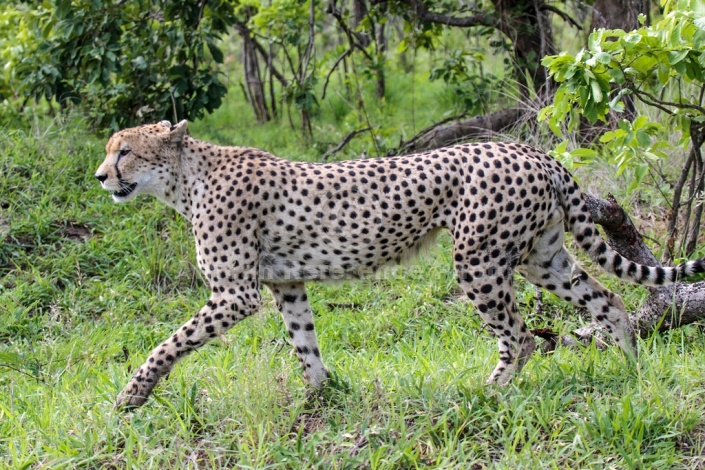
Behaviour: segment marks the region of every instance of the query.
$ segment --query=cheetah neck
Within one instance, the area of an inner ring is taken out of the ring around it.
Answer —
[[[209,148],[215,146],[205,142],[198,141],[188,136],[185,136],[181,150],[170,169],[164,192],[156,196],[162,201],[174,209],[187,219],[191,221],[204,195],[208,172],[212,163],[206,155]]]

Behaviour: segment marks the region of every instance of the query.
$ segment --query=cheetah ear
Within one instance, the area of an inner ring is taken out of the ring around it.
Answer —
[[[158,124],[162,126],[167,128],[171,128],[171,124],[170,121],[166,120],[163,120],[158,123]]]
[[[176,144],[180,144],[187,132],[188,121],[183,120],[178,123],[170,127],[169,134],[169,138],[170,142]]]

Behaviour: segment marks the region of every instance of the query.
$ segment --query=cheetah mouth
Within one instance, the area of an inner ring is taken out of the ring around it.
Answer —
[[[113,197],[120,198],[125,198],[129,196],[134,191],[137,186],[137,183],[128,184],[120,180],[120,184],[121,190],[113,192]]]

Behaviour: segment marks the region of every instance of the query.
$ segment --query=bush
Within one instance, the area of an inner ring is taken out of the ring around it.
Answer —
[[[233,5],[227,1],[203,2],[146,0],[127,2],[116,2],[109,0],[51,0],[32,10],[25,11],[23,23],[30,31],[24,43],[33,50],[16,66],[16,76],[20,92],[28,98],[56,100],[62,108],[81,107],[96,125],[115,129],[146,121],[165,119],[195,119],[219,107],[226,90],[219,78],[216,66],[223,61],[223,55],[215,42],[233,21]]]

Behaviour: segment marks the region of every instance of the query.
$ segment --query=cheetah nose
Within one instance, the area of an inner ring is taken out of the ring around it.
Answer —
[[[98,181],[102,183],[103,182],[108,178],[108,175],[106,174],[96,174],[95,176],[98,180]]]

